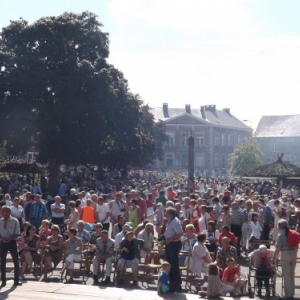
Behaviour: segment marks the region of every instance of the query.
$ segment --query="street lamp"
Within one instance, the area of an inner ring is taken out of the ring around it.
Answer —
[[[243,122],[250,122],[250,128],[252,128],[252,121],[250,120],[243,120]]]

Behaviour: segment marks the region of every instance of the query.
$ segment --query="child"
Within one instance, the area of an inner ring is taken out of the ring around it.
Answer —
[[[217,297],[221,294],[222,288],[222,283],[219,276],[219,270],[216,264],[212,263],[208,265],[208,270],[207,287],[207,291],[201,291],[200,290],[199,295],[204,298],[206,297],[209,299],[216,297]]]
[[[171,267],[171,264],[166,261],[163,261],[161,265],[162,270],[158,277],[158,281],[157,290],[158,295],[160,295],[165,294],[169,292],[172,293],[176,291],[179,287],[180,284],[176,282],[172,282],[172,284],[169,284],[168,281],[168,275],[170,271]]]

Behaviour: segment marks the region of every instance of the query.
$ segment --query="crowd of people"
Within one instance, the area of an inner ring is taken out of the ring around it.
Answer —
[[[241,256],[252,259],[257,268],[258,288],[258,296],[261,296],[262,282],[266,290],[266,296],[270,298],[270,286],[267,278],[272,276],[271,270],[280,256],[287,300],[294,297],[294,281],[290,279],[294,273],[298,247],[289,247],[287,243],[287,234],[290,225],[297,229],[300,219],[300,199],[298,199],[298,189],[295,185],[279,188],[276,184],[255,182],[248,183],[200,178],[195,182],[195,191],[188,191],[187,184],[183,178],[179,179],[169,178],[161,179],[161,183],[142,180],[131,181],[118,189],[112,185],[107,192],[105,187],[95,187],[86,182],[80,187],[76,184],[61,182],[56,197],[44,199],[42,191],[29,191],[24,188],[3,195],[0,187],[0,205],[2,217],[0,221],[1,251],[1,272],[2,286],[6,284],[5,263],[7,251],[12,252],[15,268],[15,284],[20,284],[27,272],[34,272],[33,265],[42,262],[45,281],[49,271],[61,261],[65,250],[65,262],[62,274],[69,272],[69,284],[73,282],[74,263],[82,258],[84,244],[94,244],[92,263],[94,284],[99,284],[98,273],[100,264],[105,264],[105,277],[101,283],[110,284],[112,268],[118,253],[117,272],[117,285],[122,285],[124,270],[129,267],[132,269],[132,284],[137,286],[139,261],[143,258],[146,264],[161,264],[162,270],[158,278],[158,294],[181,291],[182,280],[179,267],[187,265],[187,260],[179,255],[181,251],[190,252],[188,269],[200,279],[201,285],[207,281],[207,287],[200,290],[200,294],[209,298],[217,294],[238,296],[247,294],[247,279],[235,261]],[[257,245],[256,240],[270,241],[276,246],[275,254],[266,245]],[[66,242],[60,233],[66,226],[68,238]],[[163,255],[152,251],[156,246],[164,249]],[[21,270],[19,275],[18,262],[20,256],[21,262]],[[17,249],[18,235],[22,237]]]

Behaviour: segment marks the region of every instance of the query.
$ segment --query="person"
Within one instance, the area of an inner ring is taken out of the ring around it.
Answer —
[[[96,248],[95,255],[93,258],[93,273],[94,285],[99,285],[98,276],[99,264],[101,263],[105,263],[106,269],[106,276],[105,280],[102,280],[101,284],[107,284],[111,283],[110,278],[112,269],[112,265],[114,260],[114,240],[109,238],[107,230],[103,230],[101,233],[101,237],[96,240]]]
[[[5,202],[5,205],[9,207],[13,206],[12,205],[11,197],[10,194],[5,194],[4,198]]]
[[[56,196],[55,198],[54,196],[54,202],[52,205],[51,203],[52,221],[51,219],[52,224],[61,225],[64,223],[64,222],[65,205],[62,203],[61,202],[61,198],[60,196]]]
[[[101,237],[101,233],[103,229],[103,225],[101,223],[97,223],[96,225],[95,223],[95,229],[96,231],[92,233],[91,238],[89,243],[92,245],[96,245],[96,240]]]
[[[68,233],[69,239],[66,241],[65,246],[66,251],[65,253],[66,257],[66,261],[64,266],[62,270],[61,269],[61,274],[64,275],[65,271],[69,270],[70,279],[65,283],[72,283],[74,282],[73,278],[74,268],[74,262],[80,261],[82,260],[82,256],[83,244],[81,238],[80,238],[76,236],[77,230],[74,228],[70,228]]]
[[[141,193],[140,191],[136,191],[134,200],[135,198],[137,201],[137,205],[140,209],[139,211],[139,215],[140,221],[146,220],[147,218],[147,208],[146,201],[141,197]]]
[[[213,206],[214,220],[217,225],[217,221],[219,217],[222,212],[222,208],[224,208],[220,205],[219,201],[220,202],[219,198],[218,197],[214,197],[213,200]]]
[[[282,214],[282,209],[280,205],[280,202],[277,198],[274,202],[274,207],[272,211],[273,217],[274,215],[274,226],[272,235],[273,237],[273,238],[274,243],[277,239],[278,233],[278,223],[281,218]]]
[[[174,282],[178,282],[181,286],[181,278],[179,267],[179,253],[182,247],[181,238],[183,234],[180,221],[176,216],[176,210],[173,208],[167,208],[165,216],[168,221],[165,231],[164,235],[165,239],[165,260],[171,264],[171,269],[169,275],[170,284],[174,284]],[[181,287],[180,285],[177,291],[181,291]]]
[[[148,222],[145,226],[145,227],[137,236],[137,238],[143,240],[144,242],[144,249],[146,249],[146,251],[140,251],[140,253],[141,257],[145,259],[145,265],[150,264],[151,264],[153,258],[155,264],[159,264],[159,258],[160,258],[158,253],[151,253],[152,250],[154,246],[153,234],[154,230],[154,226],[152,223]]]
[[[44,203],[41,202],[41,195],[37,194],[34,197],[35,202],[34,202],[31,204],[29,221],[31,224],[35,226],[35,228],[39,229],[41,225],[42,220],[46,219],[47,217],[47,209]]]
[[[206,236],[204,233],[200,233],[197,237],[197,241],[195,244],[193,248],[192,254],[193,262],[192,267],[193,273],[200,277],[201,277],[202,272],[206,277],[207,275],[207,268],[208,264],[212,262],[210,256],[209,252],[205,245],[204,244],[206,240]]]
[[[242,235],[242,247],[245,254],[247,255],[249,248],[249,242],[251,234],[251,222],[252,208],[252,204],[251,200],[247,200],[245,204],[245,208],[243,212],[243,216]]]
[[[85,223],[81,220],[80,219],[77,223],[77,227],[78,229],[76,233],[76,237],[82,238],[81,239],[83,244],[89,243],[91,238],[91,236],[89,232],[85,229],[84,228]]]
[[[275,251],[269,250],[267,249],[266,245],[261,245],[258,247],[260,248],[255,250],[249,254],[249,259],[250,257],[252,265],[256,270],[255,274],[256,274],[257,285],[258,289],[257,292],[257,296],[260,297],[262,296],[261,292],[262,286],[263,281],[265,286],[266,291],[266,295],[265,295],[267,299],[270,298],[270,282],[269,280],[273,274],[272,273],[273,261],[272,263],[274,252]]]
[[[109,231],[110,223],[110,211],[109,207],[104,201],[103,197],[98,197],[98,203],[96,204],[96,208],[95,212],[96,216],[95,219],[96,219],[102,224],[103,228],[103,230],[105,230]]]
[[[219,230],[216,229],[216,225],[214,221],[209,221],[208,224],[208,229],[203,231],[203,232],[206,236],[207,239],[206,246],[208,248],[209,252],[215,252],[218,246],[219,237],[220,235]]]
[[[237,241],[235,235],[231,232],[230,231],[228,226],[224,226],[222,230],[222,232],[219,237],[219,243],[221,243],[223,237],[227,237],[229,240],[229,244],[235,247],[236,248],[237,248],[236,245]]]
[[[86,206],[82,207],[81,213],[81,217],[80,218],[83,222],[91,224],[95,224],[95,213],[94,208],[90,205],[92,204],[92,200],[91,199],[87,199],[86,202]]]
[[[76,206],[76,203],[74,201],[70,201],[69,203],[69,207],[70,211],[69,219],[65,220],[65,222],[68,226],[68,229],[73,228],[77,229],[77,223],[79,220],[79,213],[75,206]]]
[[[42,221],[42,225],[38,233],[38,234],[40,238],[40,243],[44,246],[45,246],[47,238],[51,235],[51,230],[49,228],[50,223],[49,220],[46,219]]]
[[[121,275],[119,274],[123,274],[124,268],[129,267],[131,267],[133,276],[133,280],[132,285],[137,285],[138,281],[137,282],[139,260],[140,256],[139,249],[142,250],[146,251],[148,250],[144,248],[144,241],[136,238],[135,239],[132,231],[128,231],[125,233],[125,237],[122,241],[119,248],[120,250],[120,259],[118,260],[118,264],[117,266],[119,275],[118,278],[119,278],[117,282],[118,286],[122,285],[123,281],[123,276]]]
[[[118,248],[121,242],[125,236],[125,233],[128,231],[132,231],[131,223],[125,223],[122,228],[122,231],[115,236],[115,247]]]
[[[227,266],[227,259],[231,257],[236,258],[237,254],[236,254],[237,252],[235,247],[229,245],[229,240],[227,237],[223,237],[221,241],[221,248],[218,249],[216,256],[216,260],[217,264],[220,268],[224,270]]]
[[[20,235],[20,228],[18,220],[12,217],[11,216],[11,208],[5,205],[2,208],[2,217],[0,220],[0,232],[1,250],[0,254],[1,260],[1,284],[0,288],[6,287],[6,260],[7,254],[9,251],[13,259],[14,269],[14,286],[23,284],[19,280],[19,266],[17,244],[17,240]]]
[[[178,290],[179,285],[180,286],[179,282],[172,282],[172,284],[170,284],[168,283],[168,279],[171,267],[171,265],[169,262],[165,261],[161,263],[161,271],[158,277],[157,292],[158,296],[159,295],[165,294],[169,292],[172,293]]]
[[[141,215],[140,209],[137,205],[137,204],[138,201],[135,199],[132,200],[131,201],[131,205],[128,211],[128,222],[130,222],[132,223],[132,227],[135,229],[141,221],[140,217]]]
[[[295,280],[294,276],[297,259],[297,255],[298,247],[289,248],[287,241],[287,237],[289,232],[288,222],[284,219],[280,219],[277,224],[278,228],[278,234],[275,246],[276,248],[274,255],[274,259],[275,265],[277,265],[279,253],[281,253],[281,262],[282,272],[284,283],[284,289],[285,299],[294,299],[295,289]]]
[[[122,200],[121,195],[122,195],[121,192],[117,192],[115,195],[115,200],[111,201],[109,205],[111,213],[111,219],[113,227],[117,222],[118,218],[119,215],[124,215],[128,209],[128,208],[125,202]]]
[[[38,264],[40,264],[41,258],[41,256],[38,250],[40,249],[40,237],[36,234],[36,230],[35,226],[31,225],[29,225],[26,231],[26,235],[22,236],[20,244],[21,254],[21,258],[22,266],[20,279],[24,281],[24,275],[26,271],[27,266],[29,267],[30,271],[30,273],[34,273],[33,264],[33,263]]]
[[[216,264],[212,263],[211,262],[208,266],[208,270],[207,287],[207,291],[201,291],[200,290],[199,295],[203,298],[207,297],[207,299],[216,298],[218,298],[222,292],[223,285],[220,279],[219,272],[219,270]]]
[[[250,240],[252,245],[251,246],[253,245],[253,241],[256,239],[257,240],[259,240],[261,236],[261,233],[262,229],[260,223],[259,224],[258,219],[259,215],[257,213],[253,212],[252,214],[251,221],[251,233]],[[255,248],[256,250],[258,247],[258,245],[256,245]]]
[[[192,262],[192,254],[193,248],[195,244],[197,241],[197,236],[195,233],[195,226],[194,228],[193,224],[188,224],[185,228],[185,232],[182,236],[181,238],[182,246],[182,250],[191,252],[190,253],[190,265],[189,267],[193,265]],[[182,256],[180,256],[179,259],[179,264],[180,266],[184,266],[186,262],[186,257]]]
[[[238,202],[234,201],[231,205],[231,214],[230,212],[231,218],[231,229],[230,231],[234,234],[237,239],[237,244],[236,242],[237,248],[237,256],[240,256],[240,245],[242,233],[241,226],[242,228],[243,219],[244,215],[242,211],[240,209],[239,211]]]
[[[21,232],[21,236],[26,235],[26,232],[29,225],[32,225],[27,221],[25,221],[22,225]]]
[[[19,198],[14,198],[13,203],[13,205],[11,207],[11,216],[15,218],[19,221],[19,225],[21,229],[22,228],[24,213],[24,211],[21,205],[19,205]]]
[[[159,197],[158,198],[157,197],[155,201],[156,205],[159,203],[161,203],[163,207],[165,207],[167,200],[164,195],[164,191],[162,189],[159,193]]]
[[[191,218],[191,214],[190,199],[189,197],[184,197],[183,200],[184,204],[181,207],[181,211],[183,212],[184,218],[189,220],[190,222]]]
[[[156,230],[157,232],[159,228],[163,225],[164,215],[164,211],[163,206],[161,202],[159,202],[156,206],[154,221],[154,223],[156,226]]]
[[[44,254],[44,280],[47,280],[47,272],[52,269],[51,268],[51,264],[53,261],[54,266],[54,270],[56,267],[62,259],[63,238],[59,233],[60,233],[59,227],[56,225],[52,225],[51,230],[51,235],[47,237],[47,239]]]
[[[244,285],[244,281],[241,277],[240,275],[240,271],[239,267],[235,265],[235,260],[232,256],[227,259],[227,268],[224,270],[223,275],[222,281],[224,285],[223,289],[222,296],[225,296],[227,292],[232,292],[234,297],[235,296],[242,295],[243,293],[242,288],[243,290]]]
[[[223,230],[221,229],[225,226],[231,226],[231,216],[229,211],[229,207],[228,205],[224,205],[222,208],[222,210],[217,220],[217,226],[219,230]]]
[[[120,216],[119,214],[117,222],[113,227],[113,231],[112,229],[111,235],[112,239],[115,239],[116,235],[122,231],[123,226],[125,222],[124,223],[124,218],[121,214]]]

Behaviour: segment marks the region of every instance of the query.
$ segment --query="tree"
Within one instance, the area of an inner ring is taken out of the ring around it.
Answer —
[[[248,171],[253,169],[257,167],[262,164],[260,158],[262,155],[262,153],[259,147],[259,146],[252,137],[246,137],[243,142],[242,144],[235,148],[234,152],[230,155],[229,160],[230,169],[234,174],[242,176],[243,175]]]
[[[5,141],[8,153],[15,154],[27,150],[31,145],[39,151],[38,161],[49,164],[51,192],[56,194],[56,176],[59,164],[79,163],[84,164],[95,164],[100,167],[124,168],[132,164],[141,166],[142,162],[154,159],[156,125],[147,114],[148,107],[143,106],[139,96],[130,93],[127,81],[122,73],[106,61],[109,54],[109,41],[108,34],[101,31],[102,24],[97,20],[97,16],[89,12],[79,14],[67,13],[57,17],[44,17],[30,25],[23,19],[13,21],[2,30],[0,44],[0,140]],[[148,121],[147,128],[148,132],[141,132]]]

